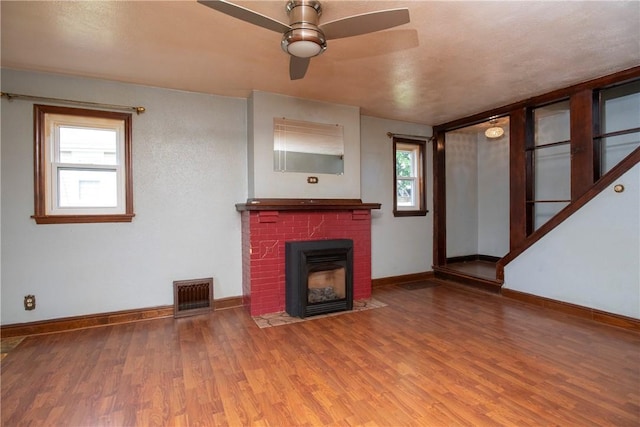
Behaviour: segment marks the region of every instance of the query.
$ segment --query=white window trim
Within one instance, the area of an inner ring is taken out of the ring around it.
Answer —
[[[45,119],[46,136],[45,167],[47,171],[46,211],[47,215],[103,215],[122,214],[126,213],[125,200],[125,172],[123,167],[124,159],[124,123],[120,120],[91,117],[54,114],[46,114]],[[71,170],[107,170],[116,172],[117,191],[116,206],[112,207],[59,207],[58,189],[59,183],[59,172],[66,169]],[[75,127],[110,130],[115,130],[117,139],[116,148],[116,165],[110,165],[63,163],[59,162],[60,158],[60,127]]]

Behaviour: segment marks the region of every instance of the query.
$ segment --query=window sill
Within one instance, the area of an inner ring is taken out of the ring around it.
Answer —
[[[394,210],[393,213],[394,217],[402,217],[421,216],[426,216],[428,212],[428,210]]]
[[[35,215],[31,216],[36,222],[38,224],[56,224],[79,223],[106,223],[127,222],[131,222],[135,214],[117,214],[113,215],[42,215],[44,216]]]

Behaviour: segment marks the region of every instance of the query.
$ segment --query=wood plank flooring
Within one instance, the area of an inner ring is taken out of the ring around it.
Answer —
[[[640,426],[640,334],[532,306],[492,294],[441,285],[408,290],[395,285],[374,289],[374,297],[389,306],[260,330],[243,308],[217,311],[207,315],[178,319],[162,319],[46,335],[28,337],[1,361],[1,421],[3,426],[215,426],[324,426],[548,426]]]

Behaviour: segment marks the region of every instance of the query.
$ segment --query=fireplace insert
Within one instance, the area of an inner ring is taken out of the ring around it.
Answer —
[[[285,259],[286,281],[285,309],[289,315],[303,318],[309,316],[339,311],[351,310],[353,306],[353,241],[349,239],[336,239],[332,240],[297,241],[285,243]]]

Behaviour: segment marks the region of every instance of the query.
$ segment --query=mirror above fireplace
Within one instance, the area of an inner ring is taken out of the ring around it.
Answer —
[[[274,118],[273,124],[274,132],[274,171],[288,172],[336,174],[340,175],[344,173],[344,127],[339,124],[332,124],[318,123],[280,118]]]

